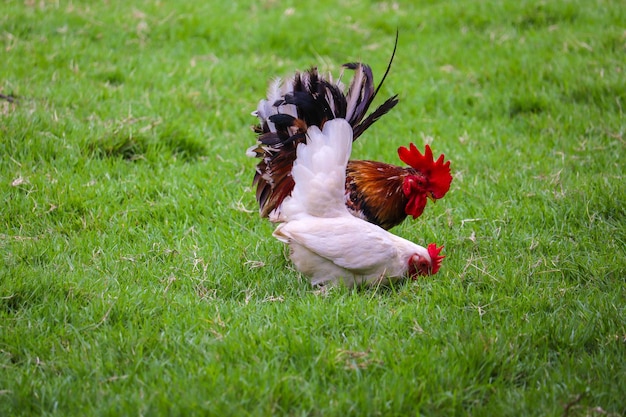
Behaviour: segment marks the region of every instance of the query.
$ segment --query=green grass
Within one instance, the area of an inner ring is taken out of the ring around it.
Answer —
[[[616,416],[626,414],[626,152],[624,108],[626,104],[626,10],[620,1],[374,2],[184,1],[6,1],[0,19],[0,94],[0,224],[0,415],[335,415]],[[400,93],[401,103],[355,144],[354,156],[397,163],[396,147],[426,141],[452,161],[455,178],[450,193],[415,222],[407,222],[393,231],[418,243],[443,242],[447,257],[439,274],[389,289],[367,290],[334,289],[321,296],[288,264],[283,247],[271,237],[272,226],[258,218],[250,185],[255,163],[243,154],[254,141],[252,112],[271,78],[313,65],[337,73],[341,63],[363,59],[381,77],[392,49],[396,28],[401,32],[398,53],[382,94]]]

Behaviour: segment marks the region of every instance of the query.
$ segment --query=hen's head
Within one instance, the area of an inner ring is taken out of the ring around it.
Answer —
[[[409,259],[408,264],[408,276],[415,280],[419,276],[433,275],[437,273],[445,256],[439,255],[444,246],[438,248],[435,243],[430,243],[427,249],[430,260],[424,256],[417,253],[413,254]]]
[[[426,145],[423,156],[412,142],[410,148],[402,147],[398,148],[398,154],[401,160],[413,168],[417,173],[406,175],[403,181],[403,193],[409,200],[405,208],[406,215],[411,215],[415,219],[421,215],[425,207],[428,197],[434,201],[443,197],[448,192],[452,179],[450,171],[450,161],[444,162],[444,156],[442,153],[435,162],[430,146]]]

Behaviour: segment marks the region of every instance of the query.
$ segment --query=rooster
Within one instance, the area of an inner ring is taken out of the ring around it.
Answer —
[[[296,73],[292,78],[285,81],[277,80],[270,85],[266,99],[261,100],[254,114],[260,121],[255,128],[258,138],[257,144],[247,150],[249,156],[260,158],[253,183],[256,187],[256,198],[259,205],[260,215],[274,221],[279,217],[281,203],[291,192],[294,186],[291,170],[298,146],[306,141],[306,133],[313,125],[322,128],[327,121],[337,118],[344,118],[351,125],[354,141],[369,127],[398,103],[397,95],[392,96],[365,118],[366,113],[381,87],[390,69],[396,47],[380,84],[374,90],[372,69],[363,63],[348,63],[343,67],[354,71],[354,76],[346,93],[341,81],[333,81],[331,77],[323,78],[315,67],[303,73]],[[352,160],[347,163],[345,194],[346,205],[352,214],[385,229],[389,229],[401,223],[407,216],[418,217],[423,213],[428,199],[434,201],[445,196],[451,185],[450,161],[444,162],[444,154],[434,160],[431,147],[427,144],[423,155],[413,143],[407,148],[402,146],[398,150],[399,159],[410,166],[402,167],[374,161]]]
[[[274,231],[273,236],[290,246],[290,257],[299,271],[309,276],[313,285],[334,284],[342,282],[349,287],[362,284],[373,285],[394,282],[406,277],[415,278],[421,275],[435,274],[439,269],[443,258],[440,254],[442,248],[432,244],[425,248],[393,234],[380,227],[352,215],[345,204],[346,167],[352,146],[353,127],[344,119],[334,119],[325,123],[322,131],[316,126],[308,127],[306,143],[299,144],[296,150],[296,159],[293,164],[292,175],[295,184],[290,196],[286,197],[281,206],[280,214],[277,220],[281,222]]]

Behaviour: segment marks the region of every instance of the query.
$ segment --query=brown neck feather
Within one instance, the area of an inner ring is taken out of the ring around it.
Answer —
[[[355,160],[349,162],[347,167],[346,190],[350,193],[349,200],[347,204],[349,209],[358,213],[369,221],[385,229],[389,229],[403,221],[406,217],[405,208],[408,202],[402,190],[403,178],[415,171],[411,168],[404,168],[379,162]]]

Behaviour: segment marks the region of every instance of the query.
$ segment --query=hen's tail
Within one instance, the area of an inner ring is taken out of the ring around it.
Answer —
[[[390,69],[395,53],[398,39],[396,35],[396,41],[392,55],[385,73],[380,83],[375,89],[371,67],[362,63],[347,63],[342,67],[355,71],[347,92],[340,79],[335,82],[330,75],[326,78],[318,73],[316,67],[302,73],[296,73],[293,77],[283,81],[277,80],[270,85],[266,99],[260,101],[257,110],[252,114],[259,118],[259,124],[255,128],[258,138],[257,144],[248,150],[247,155],[260,158],[253,183],[257,187],[256,196],[262,217],[275,217],[276,212],[272,213],[292,191],[294,184],[290,175],[298,144],[306,142],[306,133],[312,125],[322,129],[326,121],[338,118],[346,119],[353,131],[353,140],[359,137],[364,131],[396,105],[398,101],[396,94],[389,98],[373,112],[366,116]]]
[[[297,158],[293,164],[292,175],[295,185],[291,193],[282,203],[280,221],[289,221],[294,220],[304,214],[319,217],[329,218],[349,214],[345,205],[345,177],[346,167],[352,148],[353,134],[351,126],[343,119],[334,119],[325,123],[322,131],[316,126],[312,126],[308,129],[306,144],[301,144],[297,149]]]

